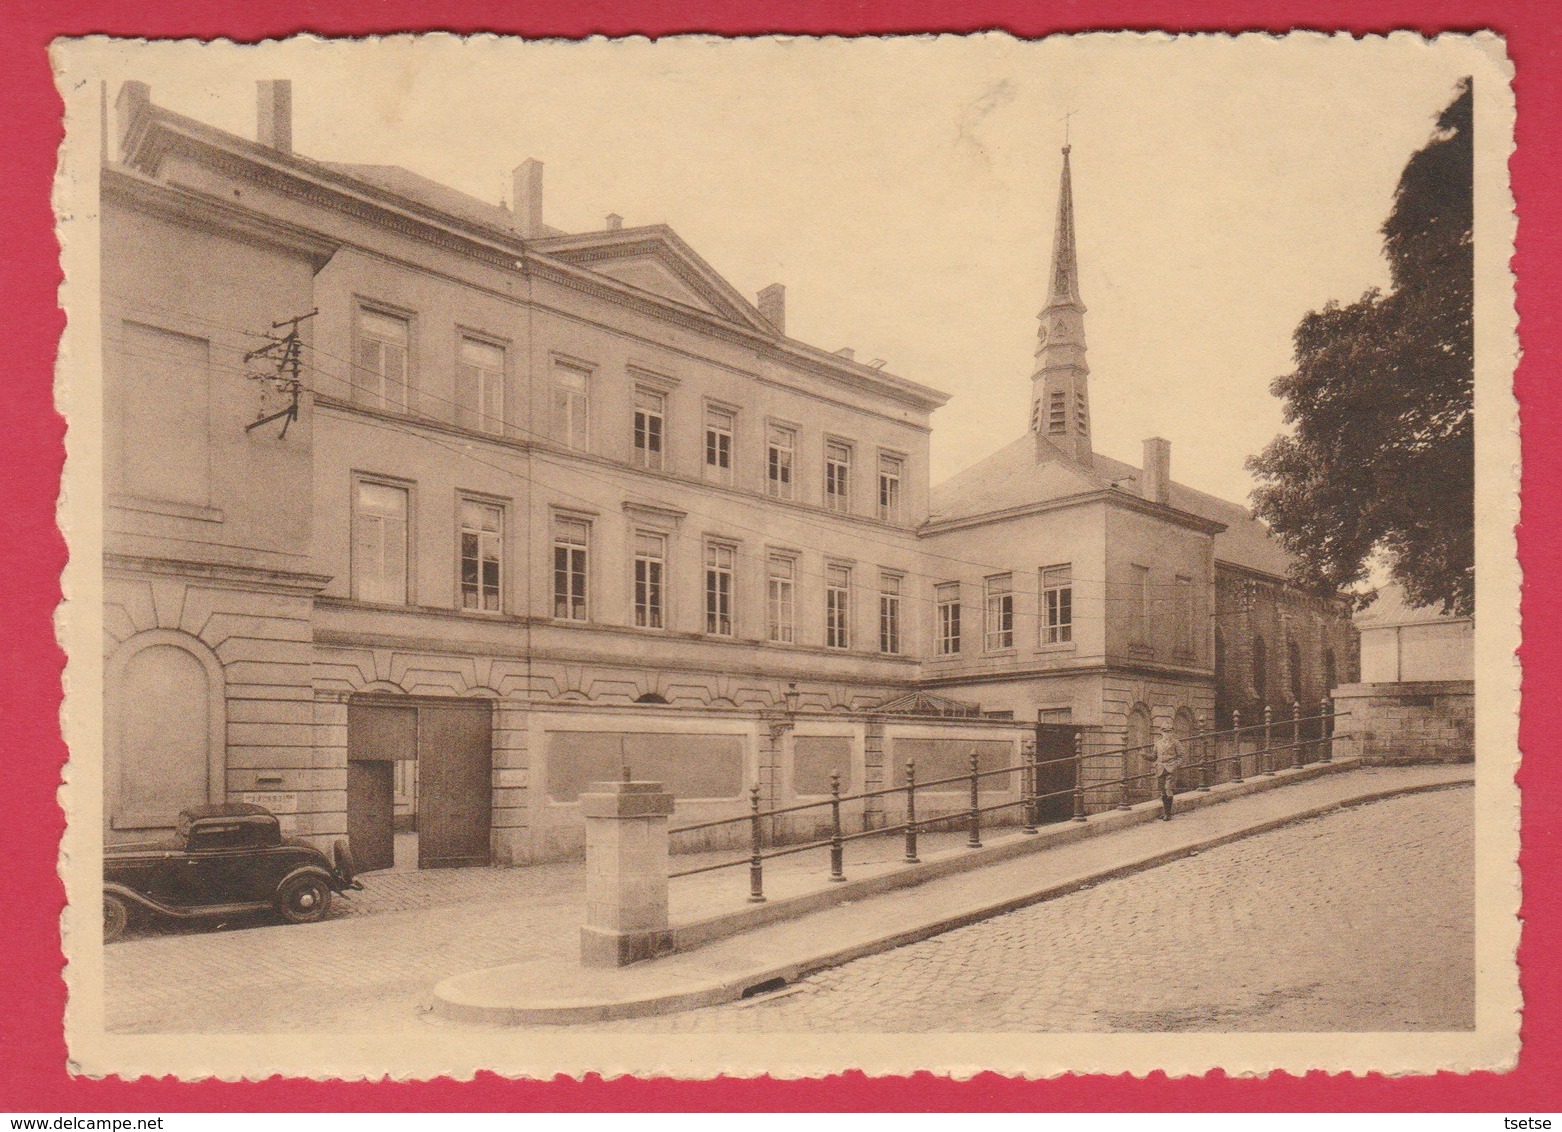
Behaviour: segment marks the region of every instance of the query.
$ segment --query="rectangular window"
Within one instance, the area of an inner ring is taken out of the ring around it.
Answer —
[[[351,569],[353,595],[357,600],[405,605],[408,600],[408,528],[409,494],[407,489],[369,481],[358,481],[355,490]]]
[[[1042,626],[1041,645],[1065,644],[1072,641],[1072,595],[1071,564],[1043,568],[1040,574],[1042,600]]]
[[[731,485],[733,481],[733,449],[735,430],[735,414],[730,410],[717,406],[707,406],[705,428],[704,463],[707,478],[716,483]]]
[[[666,547],[666,536],[651,532],[636,532],[635,536],[633,569],[634,601],[634,625],[641,628],[660,629],[664,627],[664,594]]]
[[[770,555],[767,562],[767,636],[770,641],[780,643],[795,643],[795,591],[796,559],[788,555]]]
[[[940,655],[954,655],[959,653],[961,648],[961,613],[960,590],[958,583],[942,583],[935,588],[935,600],[937,623],[938,651]]]
[[[717,543],[706,543],[705,589],[706,633],[725,637],[733,635],[733,584],[736,550],[732,545]]]
[[[583,369],[556,361],[553,372],[553,438],[564,446],[585,451],[589,441],[589,372]]]
[[[590,526],[586,521],[560,516],[553,521],[554,568],[554,617],[561,620],[582,622],[588,620],[588,557]]]
[[[985,588],[985,649],[990,652],[1013,649],[1013,606],[1012,575],[1005,574],[986,579]]]
[[[1148,631],[1151,595],[1150,586],[1150,570],[1148,566],[1135,564],[1130,566],[1131,578],[1128,600],[1130,616],[1129,620],[1130,642],[1136,644],[1148,644]]]
[[[501,506],[472,499],[462,499],[459,504],[460,580],[461,605],[463,609],[499,613],[502,608],[501,598],[504,512]]]
[[[796,441],[796,433],[792,429],[771,425],[767,434],[767,493],[772,497],[789,500],[793,498],[794,488],[793,476]]]
[[[372,407],[405,411],[408,407],[408,372],[410,325],[407,319],[360,307],[358,315],[356,373],[353,379],[355,399]]]
[[[832,565],[827,567],[826,576],[826,644],[828,648],[845,649],[850,648],[850,594],[851,572],[848,567]]]
[[[665,426],[665,397],[661,392],[637,386],[634,392],[633,450],[635,462],[641,467],[653,470],[661,470],[663,466]]]
[[[880,652],[893,655],[901,653],[901,609],[903,578],[899,575],[881,574],[879,605]]]
[[[1192,654],[1194,638],[1194,600],[1192,578],[1179,575],[1176,579],[1176,650],[1186,656]]]
[[[883,521],[897,524],[902,522],[901,497],[904,462],[900,457],[880,453],[878,480],[878,518]]]
[[[846,512],[850,510],[850,482],[851,448],[847,445],[836,442],[826,442],[825,480],[825,506],[832,511]]]
[[[460,340],[457,373],[457,424],[495,434],[503,434],[505,355],[504,348],[464,335]]]

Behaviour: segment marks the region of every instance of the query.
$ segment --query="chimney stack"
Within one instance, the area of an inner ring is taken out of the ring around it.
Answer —
[[[285,153],[292,153],[292,112],[291,81],[284,79],[271,80],[260,80],[257,84],[257,140],[260,144]]]
[[[757,298],[757,306],[762,317],[775,328],[778,333],[785,335],[785,286],[775,282],[759,292]]]
[[[622,230],[623,226],[623,217],[615,213],[608,213],[605,219],[605,230],[614,232]]]
[[[1141,478],[1141,493],[1146,500],[1162,504],[1168,504],[1171,479],[1170,470],[1170,442],[1159,437],[1144,439],[1143,444],[1143,470]]]
[[[513,169],[512,178],[513,214],[516,231],[524,238],[535,238],[543,235],[543,163],[535,159],[528,159]]]
[[[123,83],[117,96],[115,106],[120,158],[123,159],[129,138],[138,116],[150,109],[151,103],[150,85],[141,81],[131,80]]]
[[[855,359],[855,353],[854,348],[848,347],[843,347],[833,352],[835,355],[850,361]]]

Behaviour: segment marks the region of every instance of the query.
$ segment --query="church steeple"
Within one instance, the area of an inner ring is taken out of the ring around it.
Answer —
[[[1092,459],[1085,336],[1083,318],[1086,309],[1080,297],[1070,163],[1070,145],[1064,145],[1051,274],[1046,305],[1038,316],[1040,323],[1032,385],[1031,431],[1035,434],[1038,461],[1063,456],[1088,465]]]

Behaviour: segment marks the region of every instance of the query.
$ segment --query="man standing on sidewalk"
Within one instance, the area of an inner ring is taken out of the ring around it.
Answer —
[[[1181,745],[1173,734],[1170,723],[1162,723],[1153,749],[1154,763],[1154,780],[1159,790],[1163,809],[1163,820],[1168,822],[1172,818],[1175,773],[1182,761],[1183,755]]]

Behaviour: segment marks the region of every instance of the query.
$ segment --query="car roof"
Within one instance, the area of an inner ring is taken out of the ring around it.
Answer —
[[[252,817],[273,818],[271,812],[258,805],[247,803],[214,803],[188,807],[181,811],[181,816],[187,820],[248,818]]]

